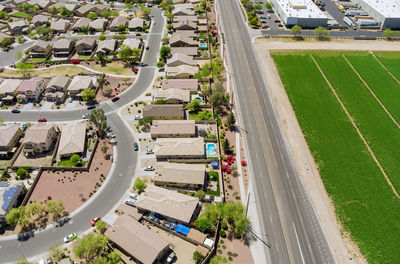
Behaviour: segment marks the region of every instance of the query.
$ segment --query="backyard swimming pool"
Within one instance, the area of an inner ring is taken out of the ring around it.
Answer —
[[[216,144],[207,144],[206,148],[206,152],[207,156],[215,155],[216,153]]]

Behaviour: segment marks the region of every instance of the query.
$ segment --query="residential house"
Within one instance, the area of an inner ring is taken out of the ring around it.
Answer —
[[[163,90],[155,92],[153,96],[154,101],[160,100],[164,100],[163,101],[168,104],[173,104],[186,103],[190,102],[190,92],[189,90],[185,90],[173,88],[171,89]]]
[[[26,193],[26,189],[24,185],[24,183],[20,182],[6,183],[8,182],[1,182],[0,185],[0,223],[5,224],[6,220],[5,216],[10,212],[12,208],[16,207],[20,196]]]
[[[143,27],[145,24],[145,20],[141,18],[136,18],[138,17],[131,19],[128,24],[128,29],[132,31],[137,30],[137,31],[141,31]]]
[[[132,49],[140,49],[142,45],[142,43],[139,39],[133,38],[128,38],[123,41],[122,45],[125,45],[131,48]]]
[[[90,24],[91,20],[85,17],[81,17],[83,18],[80,18],[73,24],[72,29],[74,31],[81,31],[83,26],[87,28],[89,27],[89,22]]]
[[[188,90],[193,91],[197,91],[199,87],[199,84],[197,79],[168,79],[164,78],[162,82],[161,88],[164,90],[169,89],[175,88]]]
[[[18,124],[8,124],[10,125],[0,126],[0,156],[3,157],[9,157],[11,153],[14,153],[18,145],[19,141],[23,134]]]
[[[190,56],[180,53],[175,53],[172,57],[167,60],[167,66],[169,67],[173,67],[182,65],[197,66],[198,66],[198,62],[194,60],[192,56]]]
[[[26,102],[30,100],[38,100],[40,96],[44,90],[45,86],[46,86],[45,81],[42,77],[31,77],[33,78],[27,80],[23,80],[20,84],[18,88],[18,93],[17,98],[19,101]]]
[[[3,12],[11,13],[12,11],[12,10],[11,6],[7,5],[0,4],[0,12],[4,11]]]
[[[166,257],[170,250],[168,241],[160,236],[152,230],[137,221],[129,215],[125,214],[118,217],[111,227],[107,228],[105,234],[115,246],[125,253],[126,253],[134,259],[136,263],[150,264],[157,263],[164,263]]]
[[[64,125],[62,125],[60,129],[61,131],[61,136],[58,148],[57,155],[58,159],[68,158],[74,154],[82,155],[85,149],[86,135],[86,124],[85,122],[79,123]]]
[[[103,32],[106,28],[108,23],[108,20],[104,18],[99,18],[89,22],[89,27],[94,29],[99,32]]]
[[[75,10],[74,11],[75,15],[82,17],[86,17],[92,10],[94,7],[95,6],[91,4],[87,4],[85,5],[84,5]]]
[[[52,52],[52,43],[50,42],[45,41],[41,40],[39,40],[30,48],[29,53],[29,57],[34,58],[41,58],[46,59],[50,57]]]
[[[74,49],[75,43],[72,41],[68,39],[59,39],[53,42],[53,53],[54,57],[61,58],[65,58],[67,59],[72,53]]]
[[[18,88],[22,81],[18,79],[6,79],[0,83],[0,99],[6,103],[11,104],[13,103],[18,92]]]
[[[191,30],[193,31],[197,29],[197,25],[196,22],[188,19],[185,19],[181,20],[179,22],[173,23],[173,26],[175,30]]]
[[[194,15],[192,16],[174,16],[173,19],[172,23],[174,23],[172,24],[178,23],[183,20],[187,20],[195,22],[197,25],[198,20],[198,16]]]
[[[39,9],[44,9],[48,7],[51,3],[50,1],[46,0],[31,0],[27,2],[28,4],[35,5],[39,7]]]
[[[170,39],[170,46],[173,47],[198,47],[198,41],[193,39],[197,36],[196,35],[193,31],[188,30],[183,31],[181,30],[174,33],[173,33]]]
[[[73,12],[81,6],[76,4],[60,3],[61,2],[57,3],[48,7],[48,10],[50,10],[50,8],[55,7],[58,11],[62,6],[65,7],[68,11]]]
[[[25,136],[22,143],[24,147],[23,148],[23,152],[29,154],[34,155],[42,153],[48,151],[52,149],[56,141],[58,132],[56,125],[52,124],[37,123],[32,125],[25,131]]]
[[[152,125],[150,129],[150,134],[153,139],[158,138],[187,138],[196,136],[196,126],[194,120],[153,120]]]
[[[74,76],[74,77],[68,87],[68,92],[69,96],[74,97],[81,97],[81,93],[84,89],[91,88],[95,88],[95,77],[87,76]]]
[[[144,192],[140,195],[135,203],[135,205],[138,209],[149,212],[153,212],[159,214],[165,218],[169,220],[174,220],[181,223],[188,224],[194,220],[194,217],[200,208],[198,198],[182,194],[175,191],[168,190],[163,188],[152,185],[148,185]]]
[[[206,168],[205,164],[192,164],[178,163],[162,162],[158,162],[156,166],[155,175],[153,179],[156,186],[178,188],[188,190],[194,190],[203,189],[205,184],[206,178]]]
[[[43,15],[39,14],[40,15],[36,15],[32,18],[31,22],[34,26],[35,27],[41,26],[47,24],[45,23],[49,22],[50,17],[48,16]]]
[[[80,55],[89,56],[92,54],[96,47],[96,39],[94,38],[84,38],[76,42],[75,48],[76,52]]]
[[[155,155],[158,160],[175,159],[203,159],[205,156],[204,138],[156,138],[156,145],[154,149]]]
[[[179,104],[171,104],[167,105],[159,104],[151,104],[149,105],[145,105],[143,111],[143,117],[145,117],[155,119],[184,119],[184,110],[183,105]]]
[[[8,23],[8,27],[11,33],[15,34],[19,34],[22,33],[25,28],[27,28],[27,25],[24,20],[16,20],[18,21],[10,22]]]
[[[57,103],[63,103],[66,97],[66,93],[68,84],[69,84],[70,78],[65,76],[60,75],[52,78],[47,85],[45,97],[47,101],[51,101]]]
[[[109,28],[110,30],[111,31],[116,32],[114,31],[118,31],[118,27],[122,25],[122,26],[126,27],[128,23],[128,22],[127,18],[123,17],[119,17],[121,16],[114,18],[111,23]]]
[[[51,23],[50,27],[54,32],[59,33],[66,33],[66,32],[70,25],[70,21],[65,19],[58,19],[60,20]]]
[[[172,67],[167,67],[166,71],[166,75],[167,77],[171,77],[179,79],[185,79],[193,77],[193,75],[197,73],[198,72],[198,68],[197,66],[181,65],[180,66]]]
[[[198,48],[197,46],[195,47],[172,47],[171,50],[171,55],[173,55],[177,53],[180,53],[189,56],[195,56],[195,57],[199,56]]]
[[[110,52],[115,51],[117,45],[117,41],[114,39],[110,39],[108,40],[99,41],[98,43],[98,46],[96,52],[96,54],[101,53],[108,55]]]
[[[189,3],[185,3],[183,4],[179,4],[175,5],[173,11],[172,9],[172,14],[175,16],[191,16],[195,15],[195,12],[193,4]]]

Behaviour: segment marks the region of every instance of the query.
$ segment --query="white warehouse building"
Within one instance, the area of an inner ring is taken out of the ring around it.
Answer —
[[[288,26],[298,25],[304,28],[314,28],[320,26],[327,26],[328,17],[316,6],[312,0],[271,0],[272,3],[276,11],[279,15],[283,23]]]
[[[380,24],[381,28],[400,28],[400,0],[356,0],[360,7],[376,20]]]

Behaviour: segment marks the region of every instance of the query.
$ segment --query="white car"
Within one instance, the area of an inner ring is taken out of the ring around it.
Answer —
[[[134,120],[141,120],[139,119],[144,118],[140,115],[135,115],[134,118]]]
[[[146,152],[146,154],[154,154],[154,150],[152,149],[147,149]]]
[[[154,171],[155,170],[153,166],[147,166],[143,169],[146,171]]]
[[[89,114],[88,113],[83,115],[82,114],[82,119],[88,119],[89,118]]]
[[[67,243],[71,241],[75,236],[76,238],[76,233],[72,233],[70,234],[65,237],[64,238],[64,242]]]

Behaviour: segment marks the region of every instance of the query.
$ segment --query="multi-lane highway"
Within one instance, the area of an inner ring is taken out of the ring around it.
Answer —
[[[103,216],[110,212],[131,186],[136,167],[137,154],[133,151],[133,145],[134,139],[130,131],[118,115],[116,111],[136,98],[144,92],[152,83],[156,69],[155,65],[157,61],[164,24],[164,20],[160,9],[154,8],[152,10],[153,22],[150,34],[148,36],[149,50],[146,51],[142,62],[148,65],[140,69],[139,74],[133,85],[125,92],[120,96],[120,100],[114,103],[108,102],[103,103],[97,107],[103,108],[107,115],[108,122],[115,134],[118,141],[117,154],[117,158],[114,170],[107,183],[100,192],[85,204],[85,208],[74,215],[69,223],[59,228],[50,228],[40,232],[36,232],[35,236],[25,242],[20,242],[15,238],[0,238],[0,263],[6,263],[11,262],[24,257],[28,258],[46,252],[49,247],[56,243],[61,243],[64,236],[75,231],[78,235],[88,229],[91,218],[98,215]],[[85,109],[76,109],[78,110],[34,111],[23,111],[19,114],[13,114],[9,111],[0,111],[0,117],[6,121],[35,121],[40,117],[46,117],[49,122],[54,121],[68,121],[81,119],[83,113],[89,112]]]
[[[248,151],[251,180],[255,190],[255,199],[263,233],[267,235],[267,240],[270,246],[265,248],[268,263],[298,263],[309,264],[336,263],[311,202],[293,164],[271,99],[264,78],[269,78],[261,73],[242,14],[237,1],[227,0],[218,0],[217,5],[221,20],[234,87],[234,96],[239,107],[239,119],[243,128],[246,146]]]

